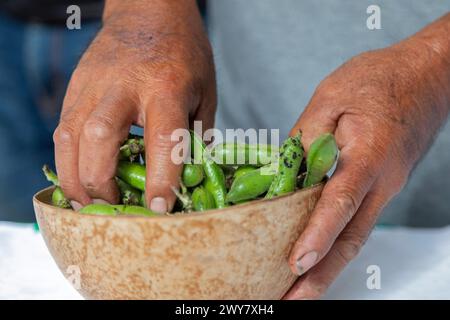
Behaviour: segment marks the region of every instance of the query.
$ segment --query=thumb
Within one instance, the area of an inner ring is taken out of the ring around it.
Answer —
[[[172,150],[180,142],[172,141],[171,136],[175,129],[188,129],[188,114],[187,109],[183,104],[183,99],[177,99],[174,97],[162,99],[160,97],[153,102],[152,106],[148,108],[145,117],[144,135],[146,159],[146,199],[148,207],[155,212],[164,213],[170,211],[175,203],[176,197],[172,190],[172,187],[178,187],[183,164],[172,159]]]

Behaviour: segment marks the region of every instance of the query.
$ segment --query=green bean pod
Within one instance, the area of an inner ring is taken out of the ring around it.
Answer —
[[[296,136],[287,138],[284,142],[280,149],[280,153],[278,161],[278,171],[266,195],[266,198],[271,198],[294,191],[296,188],[297,176],[303,157],[303,148],[300,140],[301,136],[298,133]]]
[[[52,194],[52,204],[58,207],[64,208],[68,209],[71,208],[70,202],[66,199],[62,190],[59,186],[56,186]]]
[[[204,181],[204,185],[207,190],[213,195],[215,202],[216,208],[223,208],[227,206],[225,200],[227,192],[226,187],[226,179],[221,167],[211,160],[205,158],[203,166],[206,176]]]
[[[182,180],[185,186],[188,187],[194,187],[198,185],[203,181],[204,177],[204,173],[203,168],[201,164],[185,164],[183,168],[182,175]]]
[[[250,171],[236,178],[233,183],[226,197],[227,202],[235,203],[239,203],[243,201],[252,200],[263,194],[268,190],[271,185],[274,178],[274,173],[269,173],[265,167],[263,167],[258,169]],[[266,172],[261,170],[266,169]]]
[[[158,214],[148,209],[140,206],[128,205],[113,205],[113,207],[117,209],[121,214],[130,215],[134,215],[153,216],[157,216]]]
[[[337,159],[338,155],[338,148],[333,134],[329,133],[325,133],[314,140],[310,147],[307,157],[306,161],[307,167],[307,171],[306,176],[303,182],[303,187],[308,187],[316,184],[321,182],[324,178],[328,172],[333,166]]]
[[[50,169],[48,165],[44,165],[42,168],[42,170],[47,180],[56,186],[59,186],[59,180],[56,174],[53,170]]]
[[[204,211],[215,208],[215,201],[212,195],[206,188],[202,186],[197,186],[194,190],[192,194],[192,204],[195,211]]]
[[[42,169],[45,176],[48,181],[55,185],[55,188],[52,194],[52,204],[58,207],[65,208],[71,208],[70,202],[69,201],[65,196],[62,190],[59,185],[59,180],[55,172],[51,170],[48,166],[49,165],[44,165]]]
[[[138,190],[145,191],[145,187],[146,169],[143,165],[136,163],[132,163],[124,161],[120,161],[117,168],[117,176],[131,186],[138,189]]]
[[[121,201],[123,204],[130,205],[140,205],[141,200],[142,196],[142,192],[139,190],[131,186],[120,178],[116,177],[116,181],[120,192],[121,197]]]
[[[80,209],[79,212],[83,214],[105,215],[109,216],[124,215],[133,215],[152,216],[156,216],[157,214],[150,210],[139,206],[127,205],[120,205],[98,204],[90,204]]]
[[[215,206],[218,208],[223,208],[227,206],[225,201],[226,193],[227,193],[226,186],[226,181],[224,173],[221,167],[210,158],[209,154],[207,154],[206,147],[204,143],[199,136],[195,133],[191,131],[191,137],[192,153],[194,154],[194,158],[198,161],[200,157],[205,175],[204,185],[207,190],[211,193],[215,201]],[[197,154],[200,152],[200,156]]]
[[[211,153],[212,158],[218,163],[222,165],[249,165],[262,166],[271,163],[272,149],[274,149],[273,145],[261,144],[251,144],[231,142],[232,143],[224,143],[216,145],[212,150]]]
[[[254,166],[250,165],[245,165],[238,167],[235,171],[233,175],[233,180],[235,180],[241,176],[251,171],[257,170],[258,169]]]
[[[109,216],[115,216],[120,214],[119,210],[113,206],[108,204],[90,204],[80,209],[78,212],[84,214],[104,215]]]

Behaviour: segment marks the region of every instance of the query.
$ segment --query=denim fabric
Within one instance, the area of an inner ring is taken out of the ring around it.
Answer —
[[[45,162],[53,166],[53,153],[52,132],[56,126],[65,90],[71,74],[79,58],[99,28],[99,23],[82,23],[82,30],[69,30],[64,26],[49,26],[19,22],[0,11],[0,148],[3,152],[0,158],[0,220],[25,221],[32,221],[34,217],[31,198],[36,191],[48,185],[40,169]]]

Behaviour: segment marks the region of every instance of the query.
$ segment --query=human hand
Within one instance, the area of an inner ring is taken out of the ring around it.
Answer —
[[[448,39],[443,43],[429,36],[429,29],[391,48],[364,53],[348,61],[325,79],[318,87],[307,107],[292,130],[291,135],[301,129],[306,152],[314,138],[325,132],[334,132],[340,151],[339,163],[334,174],[325,186],[308,225],[294,245],[289,260],[291,270],[301,276],[283,299],[312,299],[320,297],[340,272],[357,254],[364,243],[384,206],[403,188],[412,169],[431,144],[436,133],[447,117],[450,100],[450,71]],[[448,30],[450,14],[440,22]]]
[[[119,195],[114,178],[121,143],[127,138],[131,124],[135,124],[144,128],[147,176],[146,183],[146,200],[152,210],[162,213],[170,210],[176,200],[170,186],[178,186],[181,167],[171,161],[171,151],[175,143],[169,138],[176,128],[188,128],[190,121],[201,120],[206,128],[213,126],[216,101],[215,76],[211,51],[195,1],[162,1],[108,1],[104,12],[104,26],[83,56],[72,76],[64,101],[59,125],[54,134],[56,166],[62,189],[74,208],[78,209],[94,200],[117,203]]]

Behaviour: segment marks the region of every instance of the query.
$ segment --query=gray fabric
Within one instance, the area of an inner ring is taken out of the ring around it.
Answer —
[[[211,0],[209,4],[209,30],[213,44],[218,76],[219,106],[215,124],[219,129],[232,128],[279,128],[281,138],[285,137],[307,103],[319,82],[342,63],[358,53],[372,49],[388,46],[413,34],[450,10],[450,1],[434,0],[379,0],[375,3],[381,7],[381,30],[370,30],[366,27],[367,7],[375,1],[357,0],[276,0]],[[385,211],[382,222],[429,226],[435,226],[450,223],[450,125],[447,125],[428,154],[416,170],[402,194],[395,199]]]

